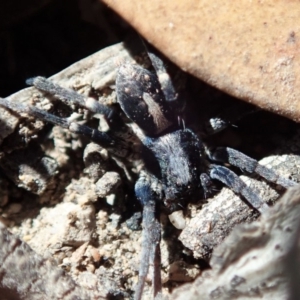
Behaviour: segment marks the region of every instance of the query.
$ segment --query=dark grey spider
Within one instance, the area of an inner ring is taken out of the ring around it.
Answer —
[[[159,204],[162,200],[171,213],[183,206],[188,199],[198,198],[209,193],[212,179],[217,179],[245,198],[251,206],[263,213],[268,207],[237,175],[227,168],[216,163],[228,163],[250,173],[256,173],[267,180],[287,188],[297,184],[292,181],[281,177],[272,170],[261,165],[255,160],[233,149],[227,148],[208,149],[192,130],[184,128],[184,123],[178,118],[183,107],[163,63],[150,49],[148,53],[156,74],[138,66],[126,64],[121,66],[118,73],[116,84],[118,101],[123,111],[137,126],[135,133],[141,141],[145,149],[144,157],[145,167],[135,185],[135,192],[143,207],[143,240],[139,278],[135,293],[135,299],[141,299],[146,277],[151,262],[154,266],[153,280],[154,298],[159,298],[161,291],[160,264],[159,246],[160,240],[160,226],[157,216]],[[96,114],[102,114],[110,126],[110,130],[106,132],[101,132],[67,118],[61,118],[43,111],[35,107],[13,103],[5,99],[0,99],[0,105],[19,113],[28,113],[34,117],[68,129],[72,132],[88,136],[95,142],[106,148],[118,157],[126,157],[131,155],[131,144],[124,137],[124,124],[118,114],[112,109],[103,105],[91,98],[87,99],[74,91],[65,89],[42,77],[37,77],[27,81],[38,89],[46,92],[67,103],[74,103]],[[215,130],[219,130],[223,125],[221,120],[215,119],[212,123]]]

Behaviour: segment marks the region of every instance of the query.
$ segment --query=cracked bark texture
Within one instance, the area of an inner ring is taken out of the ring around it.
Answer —
[[[298,186],[289,190],[270,211],[261,216],[260,220],[249,224],[244,224],[236,227],[220,246],[214,250],[210,263],[212,270],[207,271],[192,284],[188,284],[179,289],[172,294],[172,299],[223,299],[299,299],[300,295],[299,284],[299,239],[300,221],[299,217],[300,213],[300,188]]]

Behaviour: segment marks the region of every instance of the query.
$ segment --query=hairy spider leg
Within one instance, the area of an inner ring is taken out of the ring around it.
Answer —
[[[141,300],[146,278],[150,265],[152,262],[154,271],[152,275],[153,291],[154,299],[159,298],[162,292],[161,277],[161,271],[160,262],[161,264],[160,251],[161,229],[159,218],[159,201],[161,200],[161,196],[153,186],[158,180],[146,172],[142,172],[138,180],[135,185],[135,192],[136,196],[143,206],[143,221],[141,261],[139,271],[139,279],[135,291],[134,300]]]
[[[250,205],[256,209],[261,213],[265,212],[269,208],[267,204],[263,202],[263,200],[249,187],[232,171],[225,167],[217,165],[211,165],[211,169],[209,173],[211,178],[220,181],[226,185],[236,193],[243,196],[247,200]]]
[[[75,104],[81,107],[86,109],[95,114],[99,114],[103,115],[109,124],[111,128],[118,131],[122,130],[124,125],[121,119],[114,109],[100,103],[93,98],[82,95],[71,89],[64,88],[41,76],[37,76],[26,80],[26,84],[35,86],[38,90],[46,92],[70,106],[70,105]]]
[[[212,193],[213,190],[214,192],[214,186],[212,181],[210,177],[207,173],[201,173],[200,175],[200,179],[201,185],[203,189],[203,193],[204,199],[207,199]]]
[[[172,79],[169,74],[162,59],[156,54],[158,52],[152,46],[148,44],[143,40],[144,47],[146,48],[148,56],[151,62],[157,76],[158,80],[160,84],[160,87],[164,95],[165,100],[173,112],[173,114],[177,115],[181,114],[185,107],[186,103],[185,99],[177,92],[172,81]]]
[[[178,94],[175,90],[174,86],[170,77],[162,60],[155,54],[153,50],[154,50],[145,43],[144,44],[147,50],[147,53],[156,72],[159,81],[161,86],[161,90],[162,90],[165,97],[166,101],[170,102],[177,101],[178,95]]]
[[[230,165],[235,166],[246,172],[250,174],[257,174],[268,181],[279,185],[285,188],[288,188],[299,184],[287,178],[282,177],[273,170],[262,165],[256,160],[234,149],[227,147],[217,147],[212,153],[210,159],[217,162],[228,162]]]
[[[219,116],[210,119],[204,123],[204,128],[203,128],[205,136],[209,136],[217,133],[221,131],[222,131],[230,126],[235,126],[234,124],[236,123],[248,115],[255,113],[261,110],[260,108],[251,106],[251,105],[244,103],[240,102],[242,103],[237,103],[232,107],[229,108],[224,111],[221,112]]]
[[[97,143],[101,146],[108,149],[114,154],[120,157],[125,157],[130,154],[130,150],[127,142],[109,132],[102,132],[98,130],[85,125],[80,124],[68,118],[62,118],[49,113],[38,108],[34,106],[26,105],[8,100],[7,98],[0,98],[0,105],[11,110],[12,111],[18,113],[25,113],[42,121],[48,122],[61,127],[69,130],[70,132],[87,136],[93,141]]]
[[[251,174],[257,174],[268,181],[274,183],[278,184],[285,188],[288,188],[297,185],[297,183],[281,176],[272,170],[262,165],[257,161],[238,151],[228,147],[219,147],[212,151],[207,151],[209,159],[215,162],[227,163]],[[225,167],[217,165],[211,165],[210,174],[211,178],[219,180],[229,187],[235,192],[242,195],[254,208],[261,212],[265,211],[268,207],[253,190],[246,185],[235,173]]]

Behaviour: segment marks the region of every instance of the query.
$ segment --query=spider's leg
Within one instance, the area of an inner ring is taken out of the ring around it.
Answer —
[[[211,179],[208,174],[204,173],[203,173],[201,174],[200,175],[200,179],[201,185],[203,189],[204,198],[206,199],[211,195],[213,187],[213,183]]]
[[[172,78],[169,74],[164,61],[160,57],[155,49],[150,45],[144,42],[145,47],[149,58],[156,73],[162,91],[166,102],[176,116],[181,114],[185,107],[186,102],[182,96],[175,87],[174,83],[172,82]]]
[[[249,105],[244,103],[240,103],[222,112],[219,116],[212,118],[211,118],[206,122],[205,122],[203,130],[205,135],[208,136],[212,135],[221,131],[229,127],[230,126],[232,126],[243,118],[250,114],[257,112],[261,109],[257,107],[253,107]]]
[[[251,174],[257,174],[265,179],[270,182],[275,183],[285,188],[288,188],[297,185],[298,183],[288,179],[281,176],[271,169],[264,166],[260,164],[256,160],[251,158],[240,152],[231,148],[225,147],[216,148],[209,156],[211,160],[219,162],[227,162],[232,165],[237,167]]]
[[[129,155],[129,150],[128,143],[120,138],[119,138],[108,132],[102,132],[84,125],[82,125],[68,118],[62,118],[49,113],[40,109],[36,107],[19,103],[14,102],[9,100],[5,98],[0,98],[0,105],[19,114],[21,113],[25,113],[42,121],[48,122],[61,127],[69,130],[70,132],[87,136],[93,141],[120,157],[125,157]]]
[[[220,181],[226,185],[236,193],[241,195],[255,208],[261,213],[262,213],[268,209],[268,205],[249,187],[232,171],[225,167],[217,165],[211,165],[211,168],[209,174],[212,179],[215,179]]]
[[[159,213],[158,210],[158,201],[161,199],[155,187],[156,183],[156,179],[143,172],[140,177],[135,186],[135,192],[137,197],[143,206],[143,222],[142,245],[141,259],[139,273],[139,280],[135,292],[134,300],[140,300],[142,296],[143,291],[150,264],[153,264],[154,269],[152,282],[154,291],[153,290],[155,300],[161,296],[161,288],[160,251],[161,227],[158,218]]]
[[[146,46],[147,53],[155,70],[163,92],[165,97],[166,101],[170,102],[177,101],[178,95],[172,83],[171,77],[168,73],[164,63],[161,58],[157,55],[155,53],[152,48],[148,46],[144,42],[145,48]]]
[[[83,108],[87,109],[91,112],[95,114],[102,114],[108,122],[113,129],[120,130],[123,123],[120,118],[118,114],[111,108],[107,106],[100,103],[93,98],[82,95],[71,89],[64,88],[41,76],[36,76],[38,77],[31,78],[26,81],[27,85],[32,85],[38,89],[47,93],[60,100],[66,104],[69,105],[75,104]]]

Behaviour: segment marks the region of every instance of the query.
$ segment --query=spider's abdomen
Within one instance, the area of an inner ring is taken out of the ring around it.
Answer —
[[[190,198],[199,194],[201,188],[200,179],[200,174],[203,173],[204,169],[202,153],[203,153],[203,148],[202,144],[196,135],[189,129],[178,130],[155,139],[147,138],[144,145],[151,150],[159,163],[161,175],[161,179],[163,186],[165,201],[166,205],[172,210],[176,209],[178,203],[186,200],[190,200]]]
[[[174,116],[163,95],[157,76],[151,72],[138,66],[129,64],[125,64],[120,67],[116,81],[118,102],[127,116],[141,128],[146,135],[155,136],[170,127],[174,121]]]

